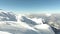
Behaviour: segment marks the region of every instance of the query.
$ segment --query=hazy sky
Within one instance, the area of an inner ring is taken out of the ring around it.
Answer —
[[[6,11],[11,11],[19,13],[48,13],[46,12],[53,13],[60,13],[60,0],[0,0],[0,9],[2,9]]]

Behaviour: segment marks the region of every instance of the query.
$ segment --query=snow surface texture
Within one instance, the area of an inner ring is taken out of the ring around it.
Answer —
[[[22,14],[16,15],[14,13],[8,12],[0,12],[0,34],[5,34],[3,33],[10,34],[55,34],[55,33],[51,27],[49,26],[50,25],[52,24],[50,22],[49,25],[47,25],[49,24],[44,24],[45,21],[46,23],[46,18],[44,21],[45,16],[44,18],[42,17],[38,18],[34,17],[35,18],[30,18],[23,14],[22,16]],[[49,16],[47,18],[51,16],[50,14],[46,14]],[[59,27],[57,26],[56,24],[55,28]]]
[[[12,33],[1,31],[0,30],[0,34],[10,34]]]

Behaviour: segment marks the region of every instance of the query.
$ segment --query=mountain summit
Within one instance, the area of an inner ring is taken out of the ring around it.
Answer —
[[[0,21],[17,21],[15,14],[11,12],[6,12],[2,11],[4,12],[0,12]]]

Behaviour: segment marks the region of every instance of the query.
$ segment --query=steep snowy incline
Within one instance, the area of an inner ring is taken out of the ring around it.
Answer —
[[[29,17],[23,16],[23,18],[21,18],[23,22],[26,23],[26,25],[28,25],[28,27],[24,26],[25,27],[29,29],[31,28],[31,30],[33,30],[39,33],[38,34],[41,33],[41,34],[55,34],[51,27],[48,25],[47,24],[43,24],[42,20],[43,21],[43,19],[41,18],[39,19],[39,18],[35,18],[35,19],[33,18],[33,19],[27,17]],[[32,26],[30,24],[32,24],[35,23],[35,25]],[[38,24],[39,22],[40,24]],[[27,23],[30,23],[30,24]],[[32,21],[30,22],[30,21]],[[33,22],[31,23],[31,22]],[[22,17],[22,16],[21,16]],[[26,20],[25,20],[26,19]],[[28,21],[28,22],[27,21]]]
[[[51,27],[49,25],[45,24],[43,24],[34,26],[36,28],[34,29],[40,30],[38,31],[42,33],[40,34],[55,34]]]

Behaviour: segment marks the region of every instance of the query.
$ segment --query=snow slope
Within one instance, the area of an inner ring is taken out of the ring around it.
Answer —
[[[43,24],[42,19],[43,18],[32,18],[32,19],[26,16],[27,15],[21,15],[23,14],[16,15],[12,13],[8,12],[0,12],[0,34],[5,34],[3,33],[10,34],[55,34],[55,33],[49,25],[45,24]]]
[[[0,30],[0,34],[12,34],[12,33],[1,31]]]

